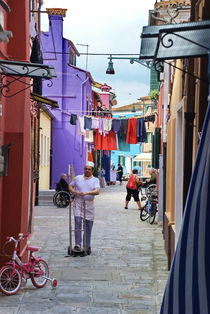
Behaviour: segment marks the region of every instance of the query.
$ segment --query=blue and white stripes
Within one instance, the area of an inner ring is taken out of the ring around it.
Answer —
[[[210,314],[210,103],[208,107],[203,128],[195,165],[190,185],[184,213],[182,228],[180,234],[165,291],[160,312],[162,314]]]

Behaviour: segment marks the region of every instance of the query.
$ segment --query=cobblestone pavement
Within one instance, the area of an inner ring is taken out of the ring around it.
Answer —
[[[167,266],[165,253],[163,247],[162,229],[157,223],[153,225],[139,220],[139,213],[135,203],[131,201],[129,210],[124,210],[125,187],[111,186],[102,190],[101,194],[96,197],[96,215],[93,229],[92,242],[92,254],[84,257],[66,257],[68,242],[68,208],[60,209],[53,207],[35,207],[35,216],[34,233],[30,244],[42,247],[41,254],[49,263],[51,276],[58,278],[58,287],[54,290],[49,283],[42,289],[34,288],[29,279],[26,286],[16,295],[8,297],[0,294],[0,314],[7,314],[16,313],[20,314],[39,313],[81,313],[112,314],[117,313],[121,314],[128,313],[151,314],[159,313],[160,304],[167,276]]]

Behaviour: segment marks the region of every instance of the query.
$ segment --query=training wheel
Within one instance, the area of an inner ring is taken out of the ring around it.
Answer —
[[[51,282],[52,287],[55,288],[57,287],[57,279],[55,278],[53,278]]]

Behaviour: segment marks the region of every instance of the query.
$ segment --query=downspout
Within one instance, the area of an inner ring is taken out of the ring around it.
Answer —
[[[86,111],[85,106],[86,104],[84,98],[84,87],[87,82],[89,79],[88,75],[87,77],[81,84],[81,92],[82,108],[82,113],[83,115]],[[84,145],[84,137],[82,137],[82,141],[80,149],[80,157],[82,157],[84,150],[83,152],[84,147],[83,149]]]
[[[166,64],[164,66],[164,94],[163,101],[164,99],[163,118],[163,234],[165,239],[165,227],[166,229],[165,222],[166,202],[166,171],[167,163],[166,165],[167,158],[166,154],[167,146],[167,125],[168,107],[168,103],[169,83],[169,66],[170,65]]]

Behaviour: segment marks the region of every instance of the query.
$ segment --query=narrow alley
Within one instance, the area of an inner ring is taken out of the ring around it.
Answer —
[[[51,276],[58,278],[58,285],[57,289],[52,289],[49,283],[42,289],[34,288],[29,279],[26,286],[17,295],[8,297],[0,294],[1,314],[19,313],[17,314],[36,313],[128,313],[151,314],[159,313],[160,304],[162,297],[167,276],[166,258],[163,246],[162,229],[157,223],[153,225],[140,221],[138,210],[135,203],[131,201],[129,210],[124,209],[125,186],[111,186],[101,190],[101,194],[96,199],[96,214],[92,239],[92,255],[84,257],[66,257],[68,242],[68,208],[60,209],[53,207],[36,207],[34,232],[31,244],[42,247],[41,254],[49,263]]]

